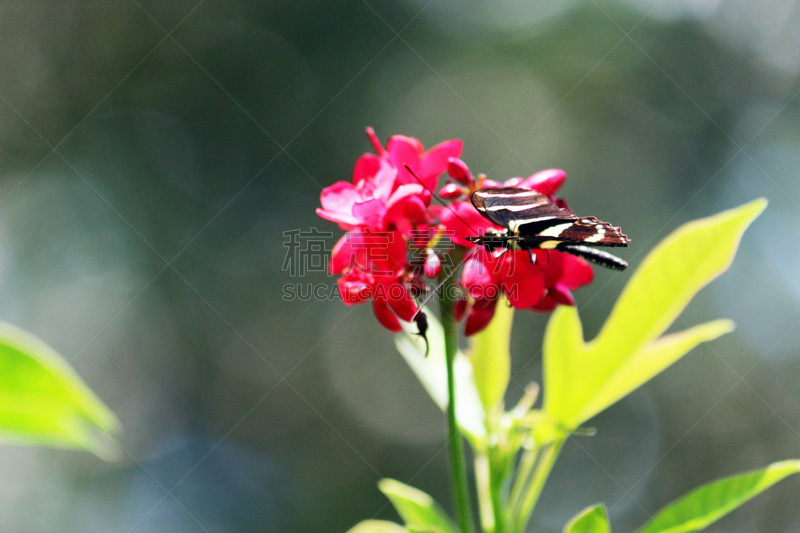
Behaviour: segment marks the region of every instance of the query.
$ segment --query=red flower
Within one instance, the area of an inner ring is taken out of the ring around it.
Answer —
[[[417,307],[403,282],[407,273],[406,241],[401,232],[374,232],[368,229],[353,231],[346,233],[335,246],[331,257],[330,270],[331,274],[342,274],[338,281],[339,292],[343,302],[347,305],[356,305],[372,300],[375,313],[380,323],[386,328],[396,332],[402,329],[398,318],[409,322],[417,311]]]
[[[367,129],[367,134],[376,154],[364,153],[354,165],[352,183],[341,181],[324,189],[321,194],[321,208],[317,209],[317,215],[334,222],[348,232],[334,247],[330,263],[330,274],[341,275],[337,283],[344,304],[353,305],[372,301],[375,314],[381,324],[392,331],[401,330],[400,320],[411,321],[418,309],[408,289],[413,284],[418,284],[417,271],[406,259],[409,246],[419,249],[420,243],[410,243],[412,237],[429,228],[431,193],[437,187],[438,177],[447,170],[448,160],[459,156],[462,148],[461,140],[450,140],[436,146],[426,152],[418,139],[398,135],[391,137],[384,149],[371,127]],[[437,257],[432,256],[427,265],[427,272],[432,274],[438,272]],[[424,251],[427,241],[421,244]],[[408,169],[420,179],[415,178]]]
[[[362,154],[354,167],[352,183],[341,181],[324,189],[321,194],[322,208],[316,209],[319,216],[337,223],[344,230],[366,227],[379,231],[399,229],[408,235],[415,225],[427,222],[428,218],[427,208],[432,200],[430,191],[436,188],[439,175],[446,171],[449,159],[460,155],[462,144],[460,140],[446,141],[425,152],[421,142],[414,138],[396,135],[390,138],[384,150],[371,127],[367,129],[367,134],[377,154]],[[410,168],[418,177],[420,182],[410,174],[406,167]]]

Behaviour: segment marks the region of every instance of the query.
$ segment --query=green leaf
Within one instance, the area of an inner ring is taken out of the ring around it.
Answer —
[[[379,483],[379,488],[390,500],[409,530],[414,532],[428,531],[432,533],[459,533],[458,529],[444,512],[429,495],[419,490],[392,479],[382,479]]]
[[[562,531],[565,533],[610,533],[611,529],[609,524],[605,507],[601,504],[597,504],[586,508],[579,513],[568,522]]]
[[[428,393],[440,409],[446,410],[448,402],[447,387],[447,375],[443,329],[439,321],[434,316],[429,316],[427,336],[430,348],[426,358],[424,342],[415,335],[416,325],[412,323],[404,325],[406,331],[395,336],[396,347]],[[456,416],[460,429],[474,442],[485,437],[484,412],[479,394],[475,385],[473,370],[469,358],[459,351],[456,357],[454,366],[456,389]]]
[[[408,529],[392,522],[377,520],[367,520],[361,522],[346,532],[349,533],[408,533]]]
[[[106,459],[114,458],[119,452],[112,435],[119,431],[119,424],[115,416],[95,395],[61,356],[35,336],[15,326],[0,322],[0,439],[16,443],[58,446],[88,450]]]
[[[683,310],[698,291],[726,271],[732,262],[744,231],[763,211],[767,204],[766,199],[758,199],[742,206],[706,218],[693,221],[681,226],[650,252],[625,288],[595,342],[599,350],[632,353],[651,342],[665,331]]]
[[[725,478],[705,485],[691,492],[663,509],[647,524],[640,529],[637,533],[679,533],[700,531],[791,474],[800,473],[800,460],[787,460],[774,463],[765,468]]]
[[[510,351],[510,341],[513,318],[513,308],[507,305],[505,299],[501,298],[496,307],[494,316],[487,327],[479,333],[471,337],[471,351],[469,357],[472,367],[475,380],[475,385],[485,412],[491,412],[502,402],[510,377],[511,360]]]
[[[766,207],[766,200],[757,200],[738,208],[686,224],[667,237],[648,255],[629,281],[596,339],[588,343],[584,342],[580,320],[575,308],[562,306],[553,313],[545,332],[544,351],[545,413],[565,431],[572,430],[635,389],[676,361],[699,343],[711,340],[731,330],[732,322],[718,320],[658,339],[699,290],[726,270],[731,264],[743,232]]]
[[[595,396],[578,415],[578,419],[587,420],[625,396],[661,372],[701,343],[713,340],[726,333],[733,331],[735,325],[729,320],[722,319],[693,327],[687,330],[662,337],[630,357],[607,382],[601,385],[596,392]]]

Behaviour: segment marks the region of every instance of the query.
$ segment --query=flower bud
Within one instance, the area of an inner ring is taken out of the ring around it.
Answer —
[[[449,158],[447,170],[449,175],[455,180],[467,186],[474,186],[475,180],[466,164],[461,160],[457,158]]]
[[[439,196],[443,199],[448,200],[454,200],[461,197],[467,193],[466,189],[465,189],[457,184],[451,182],[442,187],[439,192]]]
[[[566,172],[560,169],[550,169],[537,172],[529,177],[524,182],[524,186],[532,189],[542,194],[549,196],[554,195],[564,182],[566,178]]]
[[[377,155],[383,156],[385,152],[383,147],[380,142],[373,128],[369,126],[366,129],[366,133],[371,144]]]
[[[441,268],[441,261],[437,254],[432,250],[429,249],[425,260],[424,267],[424,271],[426,276],[430,278],[435,278],[439,275]]]

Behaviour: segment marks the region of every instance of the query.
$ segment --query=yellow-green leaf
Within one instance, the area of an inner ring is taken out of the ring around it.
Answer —
[[[544,360],[543,364],[544,400],[543,411],[554,427],[562,426],[566,429],[572,429],[580,424],[573,422],[591,401],[603,382],[590,383],[593,379],[588,366],[594,366],[593,362],[587,360],[587,352],[583,337],[582,328],[576,307],[559,306],[552,314],[545,331],[543,347]]]
[[[663,509],[647,524],[640,529],[637,533],[686,533],[702,530],[778,482],[790,475],[800,472],[800,460],[788,460],[774,463],[762,469],[732,476],[701,486]]]
[[[421,490],[411,487],[396,480],[386,478],[379,482],[379,489],[388,497],[410,531],[429,531],[433,533],[459,533],[458,529],[433,498]]]
[[[476,388],[485,412],[491,412],[502,402],[510,377],[511,360],[510,351],[510,341],[513,318],[513,308],[508,305],[503,297],[496,307],[494,316],[487,327],[482,331],[472,336],[470,344],[471,348],[469,357],[472,367]]]
[[[623,359],[653,341],[668,328],[699,290],[726,271],[732,262],[744,231],[763,211],[768,203],[764,198],[707,218],[696,220],[683,225],[666,238],[650,252],[628,282],[605,324],[593,343],[594,348],[606,354],[611,364],[615,359]]]
[[[408,533],[408,530],[404,527],[392,522],[377,520],[367,520],[361,522],[346,532],[349,533]]]
[[[0,323],[0,439],[16,443],[46,445],[83,449],[88,450],[104,458],[113,458],[119,449],[111,436],[119,430],[119,424],[115,416],[95,395],[62,357],[37,337],[11,324]]]
[[[574,429],[663,370],[701,342],[711,340],[732,329],[730,321],[716,321],[658,339],[699,290],[726,270],[732,261],[743,233],[766,206],[766,200],[758,200],[714,216],[685,224],[666,238],[648,255],[629,281],[596,339],[588,343],[584,342],[579,316],[574,308],[560,307],[553,314],[546,329],[544,347],[544,411],[559,425],[568,430]]]
[[[605,507],[601,504],[597,504],[586,508],[570,520],[563,529],[563,533],[610,533],[610,527]]]
[[[622,398],[661,372],[701,343],[713,340],[726,333],[733,331],[735,325],[729,320],[721,319],[690,328],[681,332],[663,336],[629,358],[607,382],[600,385],[591,401],[587,402],[583,410],[576,415],[578,419],[587,420]]]

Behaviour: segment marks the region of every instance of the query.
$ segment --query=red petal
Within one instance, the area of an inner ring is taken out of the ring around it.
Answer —
[[[486,251],[481,249],[476,251],[465,263],[462,271],[461,280],[462,285],[466,288],[471,296],[476,299],[497,298],[499,295],[496,276],[492,272],[494,264]]]
[[[387,200],[398,184],[398,173],[397,169],[384,159],[380,159],[380,168],[370,183],[371,197],[380,199]]]
[[[380,300],[373,300],[373,310],[377,319],[382,326],[391,331],[396,333],[402,331],[402,327],[397,317],[390,309],[386,301]]]
[[[594,271],[591,265],[587,261],[582,258],[574,256],[570,254],[563,254],[563,261],[562,272],[559,281],[566,289],[576,289],[592,282],[594,277]]]
[[[539,302],[530,309],[542,312],[550,312],[554,310],[558,303],[548,294]]]
[[[405,239],[400,231],[389,231],[385,232],[372,232],[364,234],[364,256],[369,268],[369,272],[380,278],[388,278],[395,279],[404,272],[406,264],[406,243]]]
[[[452,158],[457,158],[461,155],[463,144],[462,140],[449,140],[441,143],[428,150],[422,157],[419,166],[419,171],[420,177],[424,180],[433,180],[448,170],[448,160]]]
[[[467,318],[465,326],[465,335],[470,336],[483,330],[489,323],[493,317],[496,308],[497,300],[477,300],[473,306],[472,310]]]
[[[548,169],[536,173],[532,175],[524,181],[523,187],[532,189],[536,191],[549,196],[554,194],[559,189],[566,179],[566,174],[563,170],[557,169]]]
[[[456,321],[462,320],[467,309],[468,299],[466,298],[459,298],[455,303],[454,310],[454,314]]]
[[[535,264],[531,264],[527,251],[515,251],[504,254],[503,269],[501,273],[502,289],[514,308],[521,309],[529,308],[541,300],[545,292],[545,284],[544,277],[540,269]]]
[[[349,233],[345,233],[334,246],[332,251],[331,258],[329,265],[329,272],[333,275],[340,274],[348,267],[353,256],[353,251],[350,245]]]
[[[318,207],[316,210],[317,215],[327,220],[337,223],[341,229],[348,231],[354,229],[354,227],[358,225],[358,220],[351,215],[345,215],[326,211]]]
[[[381,167],[381,159],[377,156],[373,154],[365,153],[356,162],[353,172],[353,184],[357,185],[365,181],[373,178],[377,174]]]
[[[420,197],[414,196],[416,197],[409,197],[403,206],[403,214],[412,222],[419,223],[428,221],[428,213],[424,202]]]
[[[353,215],[357,220],[359,225],[367,226],[378,230],[385,229],[384,217],[387,210],[383,201],[374,199],[363,202],[358,202],[353,205],[352,210]]]
[[[405,287],[400,283],[395,283],[388,286],[388,292],[389,304],[391,308],[397,315],[401,319],[407,322],[411,322],[418,309],[413,299]]]
[[[418,167],[420,158],[424,150],[422,143],[416,138],[399,135],[394,135],[389,140],[386,148],[388,159],[395,168],[401,169],[406,165],[410,166],[415,172]],[[416,182],[416,180],[408,182]]]
[[[366,302],[369,298],[369,285],[363,281],[351,280],[342,277],[337,280],[338,289],[343,302],[347,305],[354,305]]]
[[[548,289],[548,295],[553,298],[554,301],[560,304],[574,306],[575,304],[574,299],[569,289],[561,284],[556,284],[555,286]]]
[[[352,214],[352,207],[358,201],[362,200],[361,195],[354,185],[345,181],[340,181],[328,187],[321,192],[320,199],[322,208],[317,210],[317,214],[323,218],[342,224],[356,225],[358,221]]]

